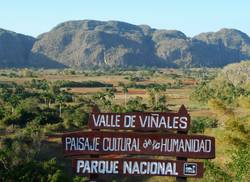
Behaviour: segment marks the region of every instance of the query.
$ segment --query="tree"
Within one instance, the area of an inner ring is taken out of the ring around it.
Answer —
[[[167,104],[167,100],[165,95],[160,95],[158,103],[158,108],[157,109],[162,112],[167,111],[168,110],[167,106],[166,102]]]
[[[166,86],[164,85],[151,85],[153,86],[147,89],[147,90],[149,94],[149,101],[150,105],[154,108],[152,109],[156,110],[160,109],[165,110],[166,108],[166,98],[164,94],[164,91],[166,91]],[[160,101],[160,105],[159,103]]]
[[[190,98],[198,101],[202,103],[207,103],[208,100],[213,99],[217,99],[221,101],[226,104],[231,104],[235,102],[239,96],[246,96],[248,93],[248,91],[242,87],[238,85],[234,85],[223,78],[221,77],[216,77],[216,78],[208,82],[204,82],[204,81],[198,84],[194,91],[193,91]]]
[[[250,152],[249,154],[250,148],[250,127],[249,123],[250,117],[248,112],[239,115],[237,109],[230,108],[221,101],[213,99],[214,100],[209,101],[209,105],[211,109],[217,113],[217,117],[219,121],[223,123],[222,127],[225,129],[224,132],[225,140],[226,144],[232,146],[230,151],[231,155],[231,161],[226,164],[227,170],[231,172],[229,174],[232,181],[246,181],[249,179],[250,167]],[[244,110],[244,106],[248,107],[248,104],[242,103],[243,108]]]
[[[24,162],[18,165],[13,166],[10,170],[4,172],[4,171],[0,170],[0,175],[1,173],[0,180],[3,181],[15,181],[26,182],[28,181],[33,182],[42,181],[55,182],[68,181],[67,177],[65,173],[63,170],[62,166],[58,165],[55,159],[53,157],[52,159],[41,162],[42,161],[34,161],[36,160]]]
[[[143,102],[143,98],[141,97],[136,96],[138,97],[129,99],[128,103],[127,104],[126,111],[129,112],[142,112],[146,110],[147,108],[146,104],[144,103]]]
[[[197,85],[195,89],[191,94],[190,98],[192,99],[190,100],[196,100],[200,102],[205,103],[212,97],[213,91],[209,86],[207,82],[201,81],[203,82],[201,82]]]
[[[155,95],[152,89],[151,88],[147,88],[147,92],[149,96],[148,97],[149,101],[148,101],[150,106],[153,107],[154,107],[156,101],[154,100],[156,99],[155,96]]]
[[[56,102],[60,103],[59,104],[59,115],[61,118],[62,112],[62,105],[66,100],[66,94],[64,93],[60,93],[60,94],[56,96]]]
[[[119,81],[118,86],[122,87],[122,91],[124,94],[124,103],[125,109],[127,104],[127,99],[128,87],[125,83],[121,82],[120,83]]]
[[[58,111],[57,113],[56,109],[52,108],[43,108],[45,109],[40,109],[38,113],[34,119],[32,119],[41,125],[52,124],[54,124],[59,123],[63,121],[61,117],[60,118]]]
[[[200,180],[206,182],[210,181],[208,182],[217,181],[228,182],[232,182],[232,179],[230,175],[217,164],[214,162],[207,160],[205,160],[205,166],[206,172],[204,173],[204,177]]]
[[[89,117],[88,110],[89,109],[81,105],[77,105],[79,106],[73,106],[67,107],[64,111],[62,115],[63,117],[64,122],[64,126],[67,128],[75,127],[79,127],[78,128],[86,125]]]
[[[16,107],[20,102],[21,98],[19,97],[17,96],[19,95],[12,95],[6,100],[10,103],[11,107],[11,111],[13,114],[15,107],[16,109]]]
[[[112,87],[113,88],[106,88],[105,91],[106,92],[109,99],[114,99],[115,97],[115,92],[117,91],[116,88]]]
[[[60,94],[61,90],[60,92],[60,87],[57,85],[52,83],[51,85],[50,83],[50,89],[49,87],[50,92],[54,95],[56,95]]]
[[[0,151],[2,151],[1,161],[7,161],[4,165],[8,166],[8,169],[11,170],[14,166],[30,161],[37,156],[37,155],[40,151],[41,147],[41,142],[43,138],[43,133],[38,123],[34,122],[28,124],[26,128],[21,130],[17,132],[15,136],[11,138],[7,137],[2,138],[0,141]]]
[[[94,103],[94,105],[98,105],[102,107],[106,110],[106,109],[110,109],[112,101],[111,103],[111,100],[109,98],[108,93],[104,92],[99,92],[94,95],[93,96],[92,102],[94,101],[93,105]]]
[[[248,147],[240,147],[240,148],[233,151],[232,155],[232,159],[228,164],[227,162],[227,166],[232,173],[233,179],[235,179],[235,181],[248,181],[250,177],[250,145],[246,146]]]
[[[40,94],[41,97],[44,101],[45,105],[49,106],[48,107],[49,109],[51,105],[51,101],[54,100],[54,97],[52,93],[48,92],[44,92]]]

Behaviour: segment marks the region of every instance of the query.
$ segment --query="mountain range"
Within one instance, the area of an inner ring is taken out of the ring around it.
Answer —
[[[80,21],[69,21],[61,23],[48,32],[41,34],[36,38],[6,30],[0,28],[0,68],[25,67],[50,68],[62,68],[66,67],[77,68],[88,68],[96,66],[125,67],[135,66],[158,67],[221,67],[230,63],[250,59],[250,38],[247,34],[235,29],[228,29],[224,28],[216,32],[201,33],[193,37],[188,37],[180,31],[176,30],[155,29],[145,25],[135,25],[123,22],[113,21],[78,20]]]

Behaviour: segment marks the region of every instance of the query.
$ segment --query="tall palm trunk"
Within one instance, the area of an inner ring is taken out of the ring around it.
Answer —
[[[60,102],[59,107],[59,115],[61,118],[62,108],[62,104]]]
[[[158,95],[159,94],[155,93],[155,107],[157,107],[158,103]]]
[[[124,92],[124,103],[126,109],[127,103],[127,94],[128,93]]]

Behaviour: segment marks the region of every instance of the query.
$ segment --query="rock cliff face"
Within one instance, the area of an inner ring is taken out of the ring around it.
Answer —
[[[27,65],[30,52],[35,41],[35,38],[28,36],[27,36],[2,29],[0,29],[0,67],[2,68],[15,67],[22,67],[23,65]]]
[[[182,67],[199,67],[203,66],[212,67],[220,67],[233,62],[238,62],[242,60],[250,59],[250,39],[247,34],[235,29],[222,29],[217,32],[202,33],[192,38],[188,37],[182,32],[175,30],[159,30],[151,28],[146,25],[133,25],[128,23],[115,21],[105,21],[84,20],[80,21],[70,21],[62,23],[57,26],[50,31],[41,35],[36,39],[4,30],[0,30],[0,67],[28,67],[28,66],[49,68],[74,67],[78,68],[82,67],[101,66],[120,66],[124,67],[131,66]]]
[[[17,68],[32,67],[36,67],[41,68],[39,67],[48,68],[62,68],[66,66],[55,61],[50,59],[50,58],[43,54],[37,53],[33,54],[31,51],[32,48],[34,43],[35,43],[36,39],[32,37],[2,29],[0,29],[0,68]]]

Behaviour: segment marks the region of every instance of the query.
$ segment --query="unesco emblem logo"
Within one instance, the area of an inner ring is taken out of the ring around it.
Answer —
[[[197,164],[195,163],[184,163],[184,168],[183,166],[184,170],[184,175],[197,175]]]

